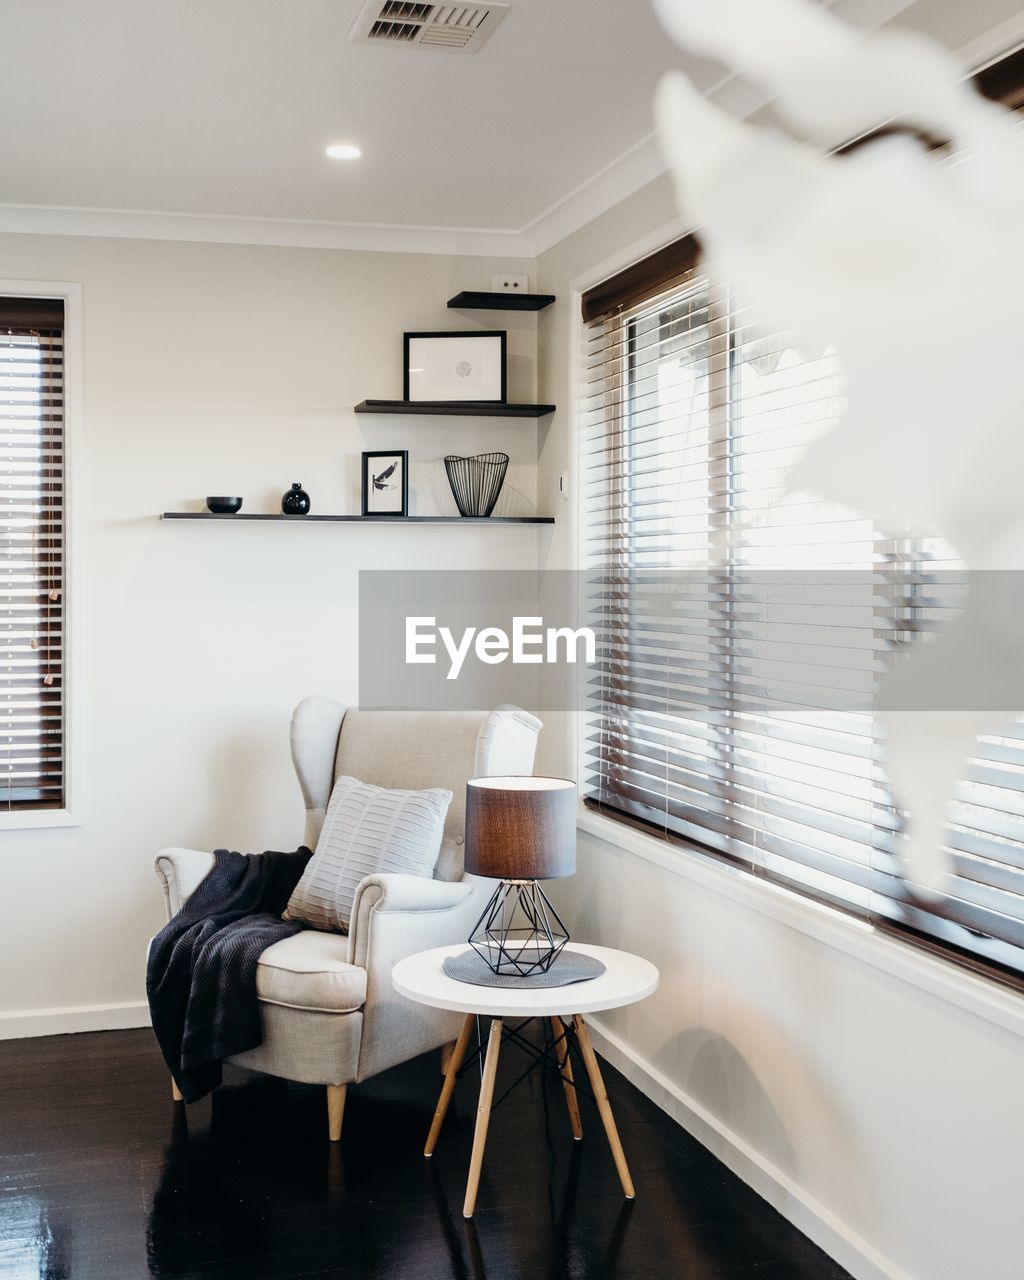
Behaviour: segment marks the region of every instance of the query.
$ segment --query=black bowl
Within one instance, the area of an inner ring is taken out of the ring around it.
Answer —
[[[206,503],[209,511],[218,514],[235,514],[240,510],[243,501],[242,497],[222,496],[207,496]]]

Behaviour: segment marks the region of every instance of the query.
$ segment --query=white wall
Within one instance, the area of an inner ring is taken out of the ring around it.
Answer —
[[[144,954],[147,939],[161,922],[161,903],[151,859],[163,845],[291,848],[302,840],[302,809],[288,754],[288,719],[294,703],[311,692],[357,699],[356,594],[359,568],[532,568],[543,529],[173,523],[156,519],[162,510],[201,508],[206,493],[242,493],[246,511],[279,511],[280,493],[297,479],[310,491],[314,511],[358,513],[361,449],[409,448],[411,512],[456,514],[440,461],[444,452],[502,448],[512,456],[503,509],[534,510],[537,425],[530,420],[390,418],[352,414],[360,399],[401,397],[402,330],[493,327],[494,317],[446,311],[445,300],[461,288],[488,288],[492,271],[525,268],[521,261],[10,235],[0,237],[0,279],[80,281],[83,295],[85,411],[79,473],[70,479],[81,517],[78,556],[81,688],[71,691],[82,716],[84,804],[80,828],[0,833],[0,1036],[144,1022]],[[533,399],[537,319],[508,312],[511,398]]]
[[[1002,1280],[1022,1273],[1021,1156],[1024,1145],[1024,999],[896,942],[878,938],[867,927],[686,852],[594,818],[580,834],[577,876],[564,884],[559,900],[576,937],[643,953],[659,965],[663,980],[658,994],[639,1005],[596,1018],[604,1052],[638,1084],[858,1277],[903,1276],[919,1280]],[[541,323],[542,396],[564,406],[541,439],[540,491],[546,504],[556,502],[557,475],[574,460],[569,370],[575,357],[572,285],[635,244],[635,257],[670,236],[674,214],[667,184],[660,180],[540,257],[539,283],[561,299]],[[543,766],[554,773],[571,766],[573,723],[549,718]],[[562,521],[541,557],[549,568],[572,565],[571,521]]]

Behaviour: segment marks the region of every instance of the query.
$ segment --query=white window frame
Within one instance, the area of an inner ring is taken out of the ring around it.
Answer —
[[[63,618],[65,687],[62,749],[64,761],[64,804],[62,808],[0,812],[0,831],[72,827],[82,825],[82,715],[83,697],[81,675],[82,558],[81,519],[83,504],[81,455],[84,421],[82,317],[82,285],[72,282],[0,279],[0,297],[59,298],[64,302],[64,420],[63,557],[66,591]]]

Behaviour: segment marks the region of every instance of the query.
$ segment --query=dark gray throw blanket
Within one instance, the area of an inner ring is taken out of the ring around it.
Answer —
[[[225,850],[215,850],[215,865],[175,917],[152,939],[147,968],[147,992],[155,1034],[166,1062],[186,1102],[198,1100],[221,1082],[223,1059],[257,1046],[262,1041],[256,986],[256,967],[260,954],[272,944],[301,930],[303,926],[280,918],[312,852],[302,846],[293,852],[272,851],[248,856]]]

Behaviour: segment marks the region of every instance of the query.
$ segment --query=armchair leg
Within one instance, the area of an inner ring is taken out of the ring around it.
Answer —
[[[342,1125],[347,1089],[347,1085],[327,1085],[327,1097],[329,1132],[329,1138],[331,1142],[339,1142],[341,1138]]]
[[[177,1085],[175,1079],[171,1076],[171,1092],[173,1101],[176,1103],[184,1101],[183,1096]]]

